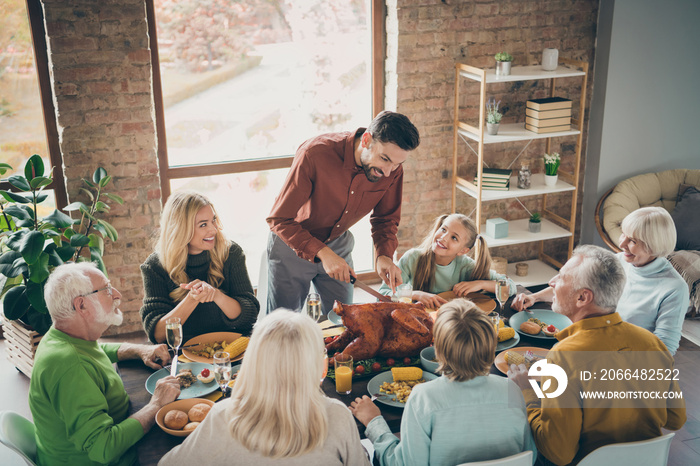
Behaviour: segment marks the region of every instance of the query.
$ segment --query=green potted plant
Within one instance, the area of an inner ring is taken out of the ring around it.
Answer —
[[[496,75],[501,76],[505,76],[510,75],[512,60],[513,62],[513,57],[510,53],[506,52],[500,52],[495,54],[496,66]]]
[[[495,135],[498,133],[499,125],[503,115],[499,111],[500,100],[497,103],[493,97],[487,101],[486,107],[486,111],[487,133],[490,135]]]
[[[43,295],[45,283],[52,269],[68,261],[93,261],[107,274],[102,258],[104,251],[104,238],[115,242],[119,237],[113,226],[97,216],[110,210],[109,200],[123,205],[122,198],[114,194],[105,193],[104,189],[112,179],[102,167],[96,169],[91,180],[83,179],[84,185],[79,191],[89,199],[90,203],[73,202],[64,209],[69,212],[78,212],[81,217],[74,219],[56,209],[45,217],[39,219],[37,207],[48,198],[43,191],[53,180],[51,170],[46,175],[43,161],[39,155],[33,155],[26,163],[23,175],[12,175],[7,180],[18,192],[0,190],[0,274],[7,278],[0,291],[5,317],[10,320],[20,320],[40,334],[44,334],[52,323]],[[0,176],[12,168],[9,164],[0,163]]]
[[[541,231],[541,214],[537,212],[535,212],[531,214],[528,225],[529,231],[533,233],[537,233]]]
[[[558,178],[558,169],[560,165],[561,161],[560,153],[554,152],[550,153],[552,154],[544,154],[545,176],[545,186],[553,187],[556,183]]]

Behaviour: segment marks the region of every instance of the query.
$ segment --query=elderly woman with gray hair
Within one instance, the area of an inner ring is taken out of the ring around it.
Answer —
[[[618,243],[623,252],[616,254],[621,263],[626,275],[626,284],[617,306],[617,311],[624,320],[651,331],[664,343],[672,355],[678,349],[684,317],[689,305],[689,291],[686,283],[665,257],[672,252],[676,243],[676,229],[672,218],[666,210],[660,207],[644,207],[631,212],[621,223],[622,234]],[[551,287],[531,295],[518,294],[511,305],[513,309],[520,311],[539,301],[552,301],[552,291]]]

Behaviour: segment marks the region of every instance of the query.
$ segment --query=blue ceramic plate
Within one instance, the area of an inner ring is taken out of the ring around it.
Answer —
[[[338,315],[332,310],[328,312],[327,317],[332,323],[338,325],[342,325],[343,323],[342,318]]]
[[[515,347],[519,343],[520,339],[520,336],[518,332],[516,332],[513,338],[510,339],[503,342],[498,342],[497,345],[496,351],[497,353],[501,351]]]
[[[391,371],[387,371],[377,375],[368,381],[367,388],[370,396],[379,393],[380,386],[385,382],[393,383],[393,376]],[[405,403],[397,402],[394,395],[385,395],[377,398],[376,401],[380,402],[386,405],[401,408],[405,408]],[[423,370],[423,378],[426,382],[437,378],[438,376],[430,372]]]
[[[178,399],[185,399],[202,397],[216,391],[219,387],[215,379],[206,385],[199,380],[189,387],[182,389]],[[151,375],[146,381],[145,385],[148,392],[153,395],[158,380],[167,376],[171,373],[169,371],[170,365],[166,368],[160,369]],[[195,376],[201,372],[205,368],[209,369],[213,372],[214,368],[213,364],[208,364],[195,362],[189,363],[184,363],[178,362],[178,372],[183,369],[190,369]],[[239,365],[232,369],[232,372],[237,372]]]
[[[572,324],[569,318],[563,315],[554,312],[550,310],[536,309],[532,309],[533,316],[524,311],[519,312],[510,317],[509,322],[510,326],[516,330],[520,334],[533,338],[549,340],[555,339],[555,336],[547,336],[542,332],[536,335],[528,334],[520,331],[520,325],[532,317],[534,317],[549,325],[553,325],[560,331]]]

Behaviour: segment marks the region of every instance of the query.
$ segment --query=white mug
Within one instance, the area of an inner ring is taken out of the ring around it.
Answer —
[[[558,63],[558,49],[550,48],[546,48],[543,50],[542,61],[542,68],[547,71],[553,71],[557,69]]]

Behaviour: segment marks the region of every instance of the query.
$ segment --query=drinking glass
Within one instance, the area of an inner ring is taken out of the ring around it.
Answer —
[[[498,334],[500,322],[500,316],[498,312],[494,311],[493,311],[488,314],[489,318],[494,327],[496,334]]]
[[[322,373],[321,382],[322,384],[327,375],[328,367],[328,357],[326,348],[324,346],[323,351],[323,368]]]
[[[508,300],[510,293],[509,287],[507,279],[503,278],[505,279],[500,279],[496,280],[495,291],[496,298],[499,303],[501,308],[501,312],[503,312],[505,302]]]
[[[231,365],[229,353],[220,351],[213,354],[214,367],[214,372],[215,378],[223,394],[225,397],[229,389],[228,383],[231,379]]]
[[[340,353],[335,355],[334,360],[335,373],[336,393],[343,395],[349,395],[352,391],[353,360],[352,356]]]
[[[306,304],[306,312],[309,317],[311,317],[314,321],[318,322],[322,316],[321,303],[320,295],[317,293],[309,293],[307,297]]]
[[[166,339],[168,344],[174,351],[173,361],[171,365],[171,375],[175,376],[177,372],[177,361],[179,348],[182,343],[182,327],[180,318],[174,317],[166,320]]]
[[[396,286],[396,297],[398,302],[412,303],[412,286],[409,282]]]

